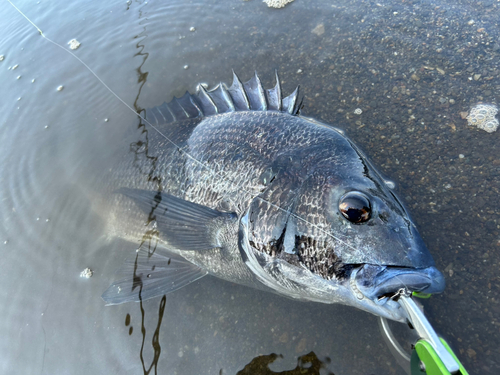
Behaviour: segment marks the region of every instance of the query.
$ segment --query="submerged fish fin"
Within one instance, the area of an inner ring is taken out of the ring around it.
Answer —
[[[175,121],[175,118],[171,112],[171,111],[168,106],[167,103],[163,103],[161,106],[155,107],[147,111],[147,117],[148,121],[156,125],[167,123]]]
[[[146,119],[155,125],[164,124],[191,118],[199,118],[236,111],[278,111],[288,113],[292,115],[298,115],[302,102],[298,100],[299,88],[297,87],[293,93],[282,99],[281,85],[277,72],[275,73],[276,83],[274,88],[265,90],[256,72],[249,81],[242,83],[233,70],[233,82],[229,88],[222,82],[210,91],[199,84],[196,94],[185,93],[180,99],[175,97],[172,101],[150,109],[146,109]]]
[[[149,215],[149,220],[156,220],[158,230],[163,240],[171,247],[180,250],[187,250],[194,251],[211,249],[220,247],[217,237],[218,231],[223,225],[229,221],[237,220],[236,214],[219,212],[208,207],[184,200],[165,193],[154,191],[136,189],[122,188],[116,192],[131,198],[143,211]]]
[[[187,119],[188,118],[195,118],[201,115],[201,111],[198,105],[194,102],[189,93],[190,92],[186,92],[181,98],[175,98],[174,101],[176,101],[179,106],[183,111]]]
[[[154,253],[150,253],[142,248],[135,257],[126,260],[117,273],[117,277],[118,281],[114,282],[102,295],[102,299],[106,302],[106,305],[114,305],[129,302],[137,302],[170,293],[187,285],[205,276],[208,272],[183,259],[175,258],[171,258],[164,254],[160,254],[158,249]]]

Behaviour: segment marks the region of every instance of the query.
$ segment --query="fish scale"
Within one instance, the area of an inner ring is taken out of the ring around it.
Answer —
[[[138,143],[113,172],[109,189],[117,191],[106,201],[110,232],[131,240],[154,237],[157,242],[155,255],[138,253],[136,263],[140,261],[141,267],[124,269],[129,277],[114,283],[102,297],[110,304],[139,300],[172,291],[207,274],[234,282],[277,293],[290,298],[327,303],[344,303],[395,320],[405,320],[399,304],[385,297],[402,287],[432,293],[442,292],[444,281],[404,207],[363,153],[347,138],[335,128],[301,116],[297,89],[287,98],[281,98],[281,87],[278,77],[274,89],[265,91],[257,75],[243,84],[233,72],[233,83],[229,88],[222,83],[211,91],[200,87],[197,94],[188,94],[146,111],[146,118],[157,131],[148,133],[146,145]],[[162,266],[152,280],[136,275],[136,270],[150,263],[169,264],[162,259],[169,254],[179,256],[187,263],[171,268]],[[131,286],[131,279],[142,281],[141,295]]]

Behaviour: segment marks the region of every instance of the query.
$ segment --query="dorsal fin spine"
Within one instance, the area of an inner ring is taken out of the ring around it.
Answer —
[[[161,111],[159,107],[156,108],[156,109],[158,113],[162,117],[165,122],[166,120],[166,119],[162,112]],[[152,113],[154,117],[158,124],[159,122],[158,120],[159,116],[152,111]]]
[[[231,85],[228,89],[228,92],[231,96],[236,109],[237,110],[246,110],[250,109],[250,104],[249,99],[245,91],[243,84],[233,69],[233,81]]]
[[[298,86],[294,91],[290,96],[291,96],[291,100],[289,104],[288,111],[291,115],[294,111],[297,98],[298,90]]]
[[[218,109],[213,100],[207,92],[204,86],[200,85],[199,86],[199,91],[198,96],[201,100],[206,99],[211,105],[216,114],[217,112],[218,114]],[[203,105],[203,101],[202,101],[202,105]]]
[[[300,113],[301,108],[303,107],[303,103],[304,97],[301,97],[300,101],[296,107],[296,108],[293,115],[299,115]]]
[[[195,107],[197,109],[198,113],[198,117],[203,117],[204,115],[204,113],[200,107],[201,107],[198,103],[194,96],[190,96],[190,100],[194,108]]]
[[[282,111],[282,103],[281,90],[280,83],[279,79],[277,75],[277,71],[275,71],[276,82],[275,86],[271,89],[265,90],[268,108],[266,109],[271,110]]]
[[[297,115],[299,111],[302,104],[303,99],[302,97],[299,102],[299,99],[300,85],[298,85],[294,92],[295,92],[294,100],[294,104],[293,111],[290,113],[293,115]]]
[[[297,113],[297,105],[296,107],[297,102],[297,98],[299,90],[299,86],[297,86],[297,87],[292,94],[283,99],[283,111],[288,113],[292,115],[296,115]]]
[[[166,103],[165,107],[166,107],[172,117],[173,117],[174,121],[174,122],[178,120],[177,119],[174,113],[171,108],[170,109],[169,103]]]
[[[153,109],[149,110],[151,111],[145,112],[149,114],[149,120],[153,120],[151,118],[152,115],[156,121],[156,125],[160,124],[159,123],[157,118],[153,111]]]
[[[278,74],[277,70],[275,70],[275,78],[276,82],[275,89],[277,91],[278,99],[279,99],[278,103],[278,111],[281,111],[282,109],[282,100],[281,85]]]
[[[204,117],[224,113],[238,111],[277,111],[287,113],[291,115],[298,115],[303,102],[299,98],[299,86],[291,94],[283,99],[281,84],[277,70],[275,70],[276,85],[271,89],[265,90],[256,72],[249,81],[243,83],[233,70],[233,82],[229,88],[222,82],[209,92],[201,83],[197,88],[197,94],[191,94],[187,92],[180,98],[175,97],[171,102],[146,110],[146,118],[154,119],[158,124],[163,117],[164,124],[185,119]]]
[[[174,100],[179,106],[182,110],[186,117],[187,118],[189,118],[190,117],[186,110],[182,105],[177,97],[174,97]]]
[[[262,106],[260,110],[266,111],[268,108],[267,101],[264,88],[263,87],[259,77],[258,76],[256,71],[255,70],[254,76],[257,83],[257,87],[258,95],[260,99],[261,105]]]
[[[225,88],[222,84],[218,84],[214,89],[206,92],[211,98],[217,108],[217,113],[233,112],[234,106],[231,96],[226,92]]]
[[[233,100],[227,89],[227,88],[225,84],[221,82],[219,85],[221,88],[222,93],[224,97],[225,98],[229,108],[230,108],[230,112],[234,112],[236,110],[235,107]]]

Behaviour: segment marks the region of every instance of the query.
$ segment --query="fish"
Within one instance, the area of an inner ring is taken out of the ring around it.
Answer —
[[[111,203],[116,230],[124,237],[154,240],[154,246],[141,246],[134,259],[126,261],[113,284],[103,293],[102,298],[108,305],[144,300],[172,292],[208,275],[301,301],[345,304],[391,320],[405,322],[406,314],[393,298],[401,288],[414,292],[433,294],[444,292],[445,281],[404,205],[394,192],[393,184],[384,179],[367,157],[341,130],[303,115],[298,86],[290,95],[284,97],[277,71],[273,88],[265,89],[257,73],[244,84],[234,72],[231,86],[221,83],[210,91],[200,84],[195,94],[186,93],[181,97],[142,112],[149,128],[147,144],[136,144],[134,157],[129,156],[110,172],[109,179],[115,182]]]

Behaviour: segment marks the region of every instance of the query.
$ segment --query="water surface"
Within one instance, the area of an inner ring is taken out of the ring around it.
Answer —
[[[205,81],[209,86],[231,81],[231,68],[247,81],[256,69],[267,88],[273,85],[274,68],[279,70],[285,94],[300,84],[305,97],[303,114],[342,128],[397,185],[398,193],[405,201],[448,284],[446,292],[425,302],[426,314],[438,332],[446,338],[471,374],[496,374],[500,369],[500,299],[499,136],[468,127],[460,114],[479,102],[498,103],[500,90],[499,2],[489,1],[385,1],[296,1],[281,10],[270,9],[258,0],[194,1],[21,2],[15,3],[48,37],[68,50],[71,38],[82,43],[74,52],[120,98],[135,111],[164,103]],[[297,367],[297,359],[313,351],[324,367],[320,373],[351,374],[404,374],[381,339],[375,316],[348,307],[296,302],[207,277],[164,298],[106,308],[100,296],[113,280],[113,273],[126,257],[133,256],[140,240],[130,244],[106,233],[106,216],[99,208],[100,183],[122,156],[138,150],[130,147],[146,140],[147,134],[134,112],[117,99],[80,61],[47,40],[7,2],[2,2],[0,54],[6,56],[0,63],[0,169],[0,279],[2,302],[0,309],[0,372],[52,374],[108,373],[235,374],[260,355],[282,354],[270,367],[274,372]],[[87,266],[95,272],[89,280],[79,276]]]

